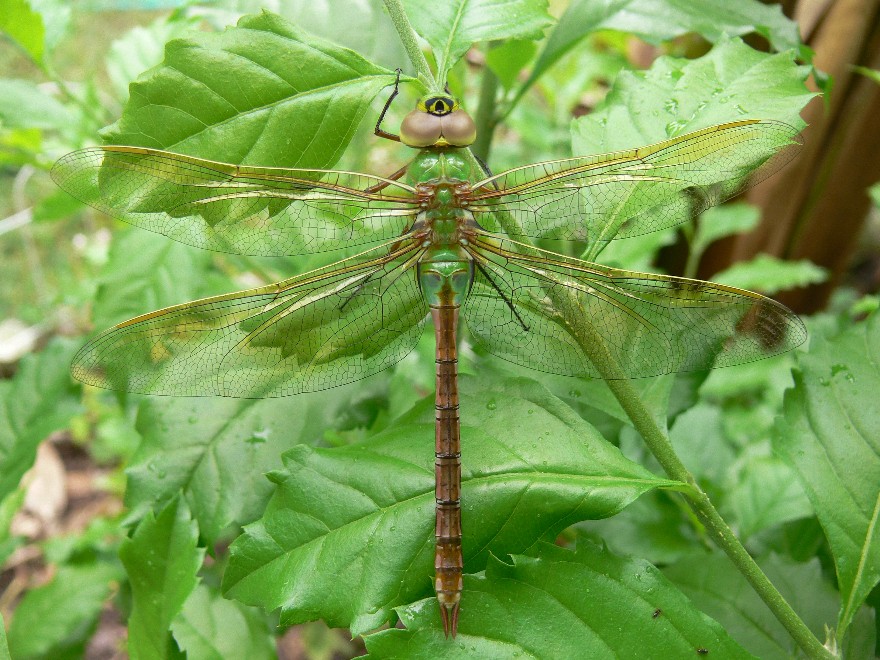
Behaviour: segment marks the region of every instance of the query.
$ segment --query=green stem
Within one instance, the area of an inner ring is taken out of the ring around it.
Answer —
[[[383,0],[393,24],[409,57],[417,72],[418,76],[430,91],[435,92],[443,91],[438,86],[425,57],[419,45],[417,36],[405,12],[400,0]]]
[[[649,449],[670,477],[688,484],[692,490],[688,492],[692,508],[715,542],[727,555],[806,655],[811,658],[831,658],[835,657],[813,634],[770,581],[740,542],[712,504],[707,494],[700,488],[695,479],[678,457],[665,433],[661,430],[631,384],[629,380],[606,380],[609,387],[643,438]]]
[[[485,162],[487,163],[496,124],[495,115],[499,82],[497,77],[487,65],[483,69],[477,111],[474,118],[476,126],[476,140],[471,148],[474,153]]]

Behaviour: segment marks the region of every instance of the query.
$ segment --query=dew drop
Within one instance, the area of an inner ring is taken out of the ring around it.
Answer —
[[[497,406],[496,400],[492,399],[486,404],[487,409],[491,411],[496,410]]]

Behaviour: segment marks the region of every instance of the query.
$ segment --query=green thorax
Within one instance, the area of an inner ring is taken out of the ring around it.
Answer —
[[[458,228],[472,217],[469,211],[461,208],[456,201],[455,187],[469,181],[472,176],[472,164],[464,157],[463,149],[451,148],[434,148],[421,150],[409,167],[407,174],[409,183],[419,188],[430,188],[432,195],[431,205],[423,213],[422,220],[432,228],[431,243],[419,263],[419,284],[428,304],[433,307],[446,306],[460,306],[469,291],[473,277],[473,264],[470,257],[460,244]]]

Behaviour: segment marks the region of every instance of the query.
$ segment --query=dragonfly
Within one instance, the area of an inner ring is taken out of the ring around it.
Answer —
[[[133,225],[206,249],[261,256],[300,255],[361,247],[359,254],[270,285],[181,304],[133,318],[99,334],[79,351],[72,364],[73,377],[96,387],[149,394],[187,396],[215,395],[256,398],[291,395],[344,385],[386,369],[411,353],[430,316],[436,340],[435,447],[436,540],[434,585],[446,636],[456,636],[463,585],[461,505],[461,438],[457,377],[459,320],[462,316],[472,342],[502,359],[537,370],[574,377],[635,378],[739,364],[787,351],[806,340],[805,328],[796,315],[781,304],[756,293],[705,281],[623,270],[567,256],[536,246],[536,242],[579,241],[595,244],[674,227],[733,196],[782,167],[799,143],[798,130],[778,121],[749,119],[718,125],[637,149],[537,163],[493,174],[468,151],[476,136],[475,122],[447,90],[420,98],[395,135],[380,127],[398,88],[396,84],[376,124],[375,134],[418,150],[409,165],[386,177],[346,171],[232,165],[149,148],[105,146],[82,149],[59,159],[51,174],[59,186],[87,204]]]

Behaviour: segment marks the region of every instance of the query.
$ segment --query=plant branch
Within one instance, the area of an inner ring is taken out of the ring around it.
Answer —
[[[700,488],[695,479],[678,457],[665,433],[661,430],[629,381],[613,379],[606,382],[652,453],[670,477],[688,484],[692,488],[687,492],[692,508],[715,542],[727,555],[806,655],[811,658],[834,658],[833,654],[823,646],[766,576],[712,504],[707,494]]]
[[[400,0],[383,0],[385,6],[412,63],[416,69],[419,78],[433,93],[442,91],[437,82],[419,45],[417,36],[404,10]]]
[[[485,162],[488,161],[494,131],[497,124],[495,118],[497,98],[497,93],[499,82],[497,77],[487,65],[483,67],[478,106],[474,119],[476,126],[476,140],[471,147],[475,154]]]

